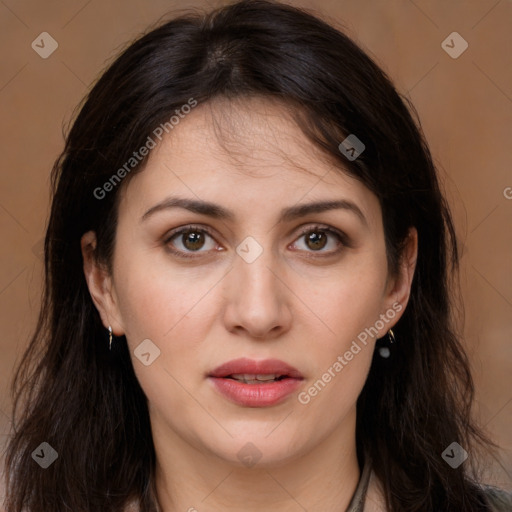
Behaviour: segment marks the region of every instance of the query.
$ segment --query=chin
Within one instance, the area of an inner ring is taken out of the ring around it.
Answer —
[[[271,430],[277,425],[273,425],[270,429],[265,427],[264,432],[254,429],[252,434],[250,428],[242,435],[231,438],[226,437],[208,448],[217,456],[229,464],[242,468],[259,468],[259,469],[283,466],[300,457],[307,449],[305,440],[303,446],[294,439],[294,435],[288,430],[279,432]]]

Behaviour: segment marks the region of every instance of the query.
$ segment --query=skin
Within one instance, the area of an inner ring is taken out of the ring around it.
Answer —
[[[83,235],[84,272],[94,302],[107,329],[110,324],[116,336],[126,334],[135,371],[148,400],[157,461],[156,486],[161,511],[230,511],[321,512],[346,510],[360,477],[355,447],[356,401],[366,380],[376,339],[385,335],[399,319],[407,304],[417,256],[417,233],[412,228],[398,276],[388,274],[381,209],[377,197],[363,185],[345,173],[308,141],[282,105],[255,98],[238,101],[218,100],[195,108],[151,153],[146,167],[122,186],[112,276],[94,258],[95,232]],[[365,329],[371,326],[397,302],[403,307],[308,404],[300,403],[295,392],[281,404],[255,409],[231,403],[213,388],[205,376],[220,364],[239,357],[280,359],[297,368],[304,377],[299,392],[310,388]],[[214,202],[234,212],[235,220],[220,220],[179,208],[163,209],[141,221],[145,212],[171,195]],[[283,223],[277,221],[282,208],[316,201],[343,198],[354,202],[364,214],[366,224],[352,211],[344,209],[329,210]],[[340,230],[349,237],[350,246],[341,245],[335,234],[327,234],[325,246],[310,244],[298,228],[309,227],[318,234],[315,224]],[[181,234],[170,241],[164,235],[189,224],[212,228],[213,236],[194,246]],[[162,352],[150,366],[143,365],[132,352],[144,339],[150,339]],[[247,263],[235,250],[248,235],[254,238],[264,251],[253,263]],[[250,441],[262,455],[256,466],[246,467],[236,455]],[[367,510],[380,510],[378,484],[372,479],[367,500]],[[169,247],[195,256],[183,259],[169,252]]]

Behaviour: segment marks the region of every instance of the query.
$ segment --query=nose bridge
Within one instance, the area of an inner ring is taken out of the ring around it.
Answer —
[[[265,303],[269,303],[275,299],[276,291],[276,279],[275,271],[270,271],[275,265],[273,252],[271,247],[261,245],[265,242],[260,242],[253,237],[249,236],[244,239],[238,246],[236,250],[238,257],[236,261],[234,270],[235,278],[240,284],[245,296],[252,297],[258,300],[265,298]]]
[[[277,330],[276,327],[282,326],[289,320],[288,316],[283,317],[284,305],[283,285],[275,269],[279,267],[276,263],[271,247],[265,247],[253,237],[247,237],[236,248],[237,256],[234,262],[234,267],[230,275],[231,280],[229,301],[227,309],[228,313],[226,320],[233,327],[243,328],[255,337],[266,337],[271,330]]]

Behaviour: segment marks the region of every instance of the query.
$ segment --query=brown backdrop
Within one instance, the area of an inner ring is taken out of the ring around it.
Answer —
[[[459,240],[464,244],[462,283],[466,310],[465,331],[477,386],[476,413],[501,448],[499,458],[489,458],[488,482],[512,489],[512,258],[512,178],[511,165],[512,87],[510,57],[512,50],[512,2],[505,0],[387,0],[302,0],[290,3],[311,8],[344,29],[370,53],[390,75],[400,91],[412,100],[418,111],[456,217]],[[8,389],[13,367],[23,350],[35,322],[41,287],[42,263],[42,238],[48,211],[49,170],[63,146],[62,123],[71,120],[73,110],[103,68],[119,49],[170,10],[220,5],[224,2],[77,0],[0,0],[1,67],[0,78],[1,143],[0,222],[2,237],[0,252],[0,445],[4,444],[8,434],[11,403]],[[59,47],[45,59],[41,57],[50,52],[56,43]]]

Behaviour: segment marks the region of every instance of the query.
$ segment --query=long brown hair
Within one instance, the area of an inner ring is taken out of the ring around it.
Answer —
[[[206,15],[188,14],[168,21],[132,43],[110,66],[89,92],[67,137],[65,147],[54,166],[52,177],[53,200],[45,242],[45,281],[44,298],[36,331],[13,380],[15,426],[6,456],[7,512],[46,512],[118,512],[134,497],[144,512],[156,510],[151,490],[155,460],[146,398],[136,378],[125,338],[121,336],[109,353],[106,332],[91,299],[83,273],[80,237],[89,230],[97,232],[97,259],[110,267],[114,247],[119,191],[135,173],[143,169],[146,157],[102,198],[97,192],[146,140],[149,135],[192,97],[200,104],[216,97],[263,96],[290,106],[304,134],[340,164],[341,168],[362,182],[378,197],[382,210],[390,273],[396,272],[409,226],[415,226],[419,237],[419,254],[408,307],[394,329],[398,347],[391,358],[374,357],[368,377],[357,404],[357,452],[360,463],[368,455],[383,486],[389,512],[486,510],[470,460],[453,470],[440,454],[455,440],[468,451],[486,440],[470,418],[473,388],[469,365],[454,326],[449,274],[458,272],[457,244],[449,208],[442,195],[431,156],[412,107],[398,94],[384,72],[345,34],[302,10],[275,2],[248,0],[226,6]],[[58,451],[58,458],[48,469],[41,469],[30,455],[43,441]],[[339,144],[352,133],[365,143],[365,151],[352,162],[340,153]]]

